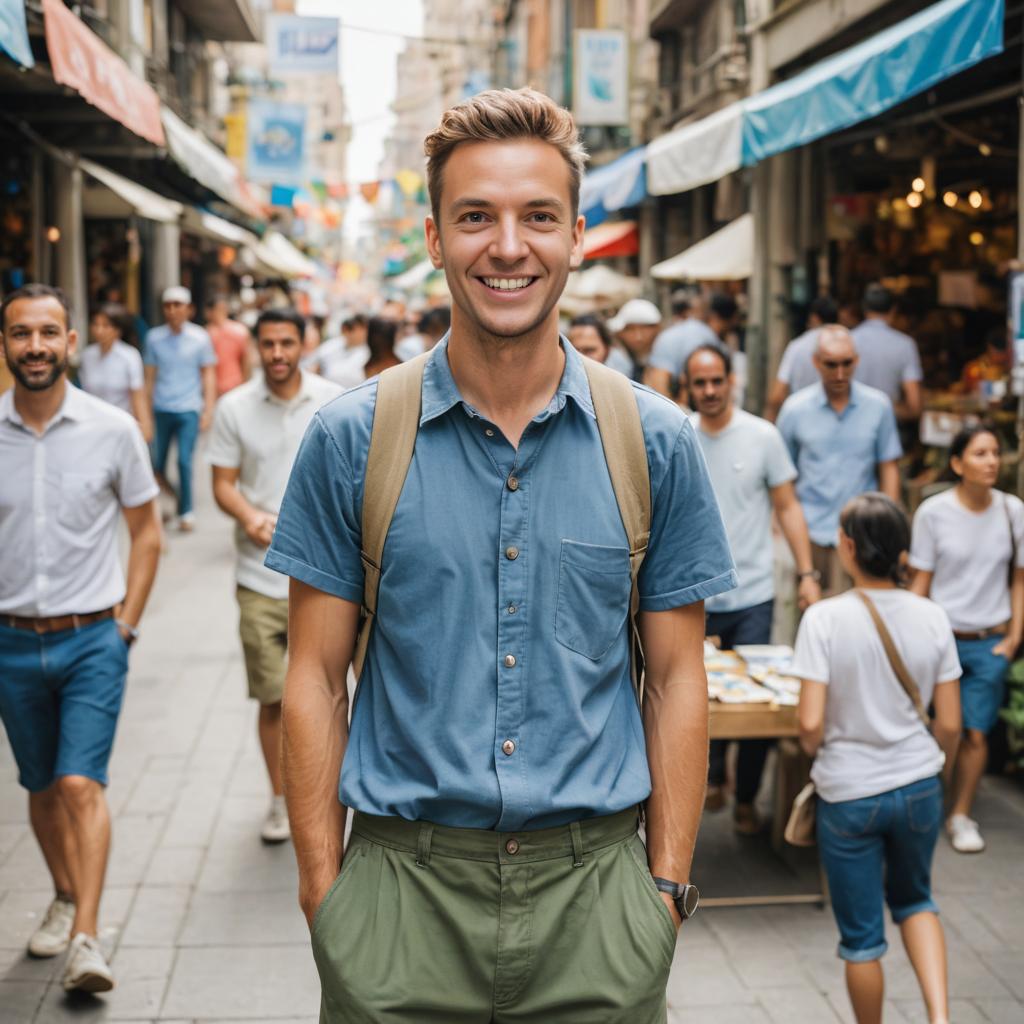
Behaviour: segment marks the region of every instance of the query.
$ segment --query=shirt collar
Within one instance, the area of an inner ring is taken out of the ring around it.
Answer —
[[[54,416],[47,424],[44,433],[49,430],[63,419],[80,420],[84,415],[82,391],[66,380],[64,400]],[[14,390],[13,386],[0,396],[0,419],[5,419],[19,426],[24,427],[24,421],[14,405]]]
[[[421,404],[421,426],[443,414],[458,404],[463,404],[472,415],[478,415],[461,396],[451,371],[447,353],[450,331],[433,348],[424,370]],[[559,385],[549,405],[535,417],[535,421],[541,421],[561,411],[570,398],[589,416],[596,418],[582,356],[575,349],[564,337],[560,335],[560,343],[565,354],[565,365]]]
[[[817,388],[817,401],[821,406],[832,408],[823,385],[820,381],[812,387]],[[859,385],[856,381],[852,381],[847,408],[858,406]]]
[[[288,400],[281,399],[274,395],[267,385],[265,375],[261,372],[257,377],[257,391],[261,399],[284,405],[297,404],[308,400],[313,397],[313,386],[311,382],[311,375],[300,369],[300,388],[294,397]]]

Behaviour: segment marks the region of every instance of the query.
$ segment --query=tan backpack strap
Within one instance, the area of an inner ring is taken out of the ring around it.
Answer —
[[[642,700],[642,653],[637,622],[639,607],[638,577],[648,546],[652,511],[649,468],[646,447],[639,410],[631,381],[624,375],[588,358],[583,358],[609,474],[630,549],[631,594],[629,611],[631,638],[631,672],[638,696]]]
[[[383,552],[390,525],[405,482],[412,458],[419,426],[423,371],[431,353],[429,352],[382,372],[378,380],[374,416],[364,481],[361,525],[362,537],[361,557],[364,573],[363,618],[353,658],[353,668],[357,680],[361,676],[377,606]]]
[[[930,729],[930,720],[924,707],[918,687],[909,672],[892,638],[873,601],[860,588],[853,591],[864,603],[874,623],[891,666],[899,682],[911,700],[926,729]]]

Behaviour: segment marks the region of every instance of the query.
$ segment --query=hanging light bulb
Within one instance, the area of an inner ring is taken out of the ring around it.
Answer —
[[[968,196],[968,202],[971,207],[975,209],[980,209],[983,204],[983,197],[980,191],[976,190],[972,190]]]
[[[913,191],[907,195],[906,202],[908,206],[915,209],[921,206],[923,201],[920,192],[916,191]]]
[[[992,152],[991,146],[983,142],[979,144],[978,149],[979,152],[982,156],[987,157],[991,156]]]
[[[912,183],[912,188],[914,192],[919,193],[924,192],[926,187],[926,183],[923,177],[917,176]]]
[[[951,190],[947,190],[943,195],[943,202],[947,207],[952,208],[956,206],[958,202],[958,194]]]
[[[51,226],[46,229],[46,237],[48,242],[55,244],[60,241],[61,236],[61,232],[59,228],[55,226]]]
[[[979,231],[972,231],[969,236],[969,241],[976,246],[980,246],[984,241],[984,235]]]

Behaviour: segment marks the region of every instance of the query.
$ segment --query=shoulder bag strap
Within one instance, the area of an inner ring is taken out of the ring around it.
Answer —
[[[639,411],[631,381],[622,374],[588,358],[583,359],[609,474],[630,549],[631,596],[629,613],[631,640],[631,674],[638,696],[642,701],[642,652],[637,621],[639,606],[638,576],[647,550],[651,521],[651,488],[646,446]]]
[[[374,416],[364,481],[361,527],[362,538],[361,557],[364,572],[363,617],[353,658],[353,668],[357,681],[361,675],[376,611],[384,547],[393,516],[405,482],[415,446],[421,412],[422,379],[425,365],[432,353],[428,352],[383,372],[378,379]]]
[[[881,640],[891,666],[901,685],[911,700],[926,729],[930,729],[930,721],[922,701],[918,687],[908,671],[888,629],[871,599],[860,588],[852,591],[859,597],[866,607],[873,621]]]

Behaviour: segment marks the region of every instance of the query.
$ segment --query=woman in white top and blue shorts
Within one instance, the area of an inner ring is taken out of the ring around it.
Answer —
[[[923,706],[934,705],[935,717],[929,730],[894,672],[870,612],[857,592],[848,592],[808,608],[797,637],[793,674],[802,679],[799,715],[801,746],[815,758],[811,773],[817,792],[817,838],[840,936],[838,955],[845,961],[848,990],[857,1024],[874,1024],[882,1019],[884,984],[880,960],[886,950],[883,908],[888,905],[918,979],[932,1024],[948,1021],[945,940],[931,892],[931,863],[942,821],[942,769],[955,752],[960,733],[959,664],[949,621],[941,606],[900,586],[911,535],[906,515],[887,497],[873,492],[853,499],[841,513],[837,551],[842,567],[877,610],[918,689]]]
[[[950,446],[950,467],[958,479],[956,486],[923,502],[914,518],[910,565],[916,572],[910,589],[923,596],[929,596],[946,610],[952,625],[962,668],[961,693],[964,735],[957,754],[947,828],[953,846],[959,853],[980,853],[986,846],[976,822],[970,817],[973,801],[988,760],[987,736],[997,721],[1003,698],[1008,666],[1021,642],[1024,625],[1024,505],[1019,498],[996,490],[1001,458],[1000,440],[991,425],[981,424],[961,430]]]

